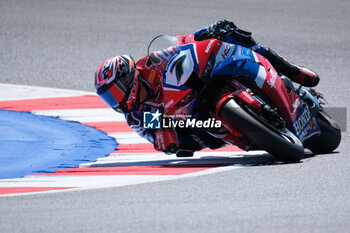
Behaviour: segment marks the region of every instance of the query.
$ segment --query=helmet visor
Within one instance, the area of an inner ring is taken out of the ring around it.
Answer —
[[[122,113],[123,113],[123,108],[130,91],[130,87],[132,80],[133,73],[129,73],[125,75],[124,75],[116,80],[99,88],[97,92],[100,97],[112,108],[116,111]]]
[[[121,112],[120,105],[120,104],[124,102],[124,99],[126,99],[126,95],[125,94],[118,86],[113,83],[108,84],[108,88],[103,88],[103,90],[101,90],[102,88],[98,91],[99,96],[112,108],[118,112]]]
[[[133,78],[134,72],[129,72],[124,75],[123,75],[112,82],[126,95],[128,95],[130,90],[129,91]]]

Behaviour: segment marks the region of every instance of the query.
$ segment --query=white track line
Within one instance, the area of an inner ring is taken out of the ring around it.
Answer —
[[[95,93],[82,91],[72,90],[66,90],[54,88],[39,87],[19,85],[7,84],[0,83],[0,101],[18,100],[31,99],[43,98],[66,97],[72,96],[91,95],[96,95]]]
[[[34,114],[46,116],[58,117],[63,120],[72,121],[78,121],[83,123],[94,122],[100,122],[121,121],[125,121],[125,118],[123,114],[118,113],[112,109],[110,108],[96,108],[94,109],[73,109],[55,110],[33,111],[31,112]]]
[[[108,136],[115,138],[119,145],[120,144],[133,144],[146,143],[150,143],[147,139],[143,138],[136,133],[134,132],[127,132],[125,133],[109,133]]]

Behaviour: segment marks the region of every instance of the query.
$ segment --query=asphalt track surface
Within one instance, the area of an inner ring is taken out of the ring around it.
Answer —
[[[145,55],[148,42],[156,35],[164,33],[171,34],[188,33],[222,18],[233,20],[239,26],[253,31],[254,38],[265,45],[270,46],[292,61],[316,70],[322,79],[318,88],[326,97],[331,106],[348,108],[350,86],[348,79],[350,30],[349,1],[299,1],[215,1],[156,1],[4,1],[0,3],[0,83],[10,83],[93,91],[93,74],[98,65],[107,58],[119,54],[130,53],[137,59]],[[349,142],[349,130],[343,134],[342,143],[336,153],[308,157],[298,164],[267,164],[189,178],[112,188],[0,198],[0,232],[9,232],[199,232],[350,232],[350,214],[349,187],[350,181]]]

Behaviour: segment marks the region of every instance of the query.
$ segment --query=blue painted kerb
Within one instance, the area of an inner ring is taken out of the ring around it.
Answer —
[[[94,128],[83,125],[77,122],[64,121],[53,117],[41,116],[36,115],[26,112],[0,110],[0,179],[21,177],[28,174],[35,174],[50,173],[60,169],[77,167],[79,164],[83,163],[96,161],[97,158],[106,156],[116,148],[117,144],[114,138],[110,137],[105,133]]]

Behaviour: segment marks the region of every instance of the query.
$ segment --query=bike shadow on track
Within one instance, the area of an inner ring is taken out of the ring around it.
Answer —
[[[193,157],[179,158],[173,155],[169,155],[158,153],[156,158],[151,158],[147,158],[147,156],[143,156],[142,158],[133,160],[128,159],[125,155],[115,155],[110,157],[112,158],[101,163],[95,163],[88,166],[92,167],[110,167],[133,166],[150,166],[173,167],[208,167],[231,166],[255,166],[274,161],[274,157],[267,153],[263,152],[259,152],[255,154],[246,154],[246,152],[238,153],[228,153],[225,155],[212,153],[209,155],[203,154],[200,152]],[[125,159],[122,157],[126,157]]]
[[[246,154],[246,152],[239,153],[235,153],[223,155],[220,153],[212,153],[208,155],[203,154],[200,152],[193,157],[179,158],[173,155],[168,155],[160,153],[152,155],[157,155],[156,159],[151,157],[149,159],[145,156],[137,160],[131,160],[127,158],[124,159],[125,155],[115,155],[108,161],[104,161],[103,163],[99,163],[91,164],[90,167],[109,167],[144,166],[174,167],[207,167],[232,166],[267,166],[284,165],[288,165],[288,164],[269,154],[260,150],[259,152],[255,153]],[[320,155],[305,151],[305,157],[298,163],[303,163],[307,159],[313,158]],[[339,152],[334,152],[331,154],[336,154]]]

